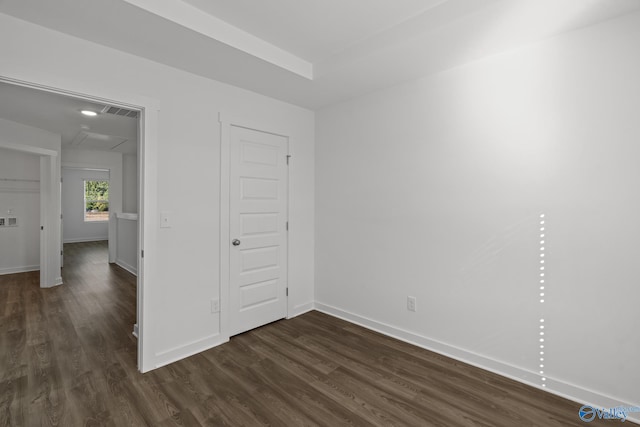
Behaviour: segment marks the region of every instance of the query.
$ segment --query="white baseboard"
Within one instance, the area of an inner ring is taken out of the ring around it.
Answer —
[[[136,276],[137,276],[137,269],[124,261],[117,258],[115,264],[126,270],[132,274]]]
[[[154,369],[159,368],[186,358],[201,352],[205,351],[229,341],[228,337],[226,338],[220,334],[216,334],[176,347],[155,353]]]
[[[58,277],[53,280],[53,283],[48,283],[43,286],[40,287],[42,288],[51,288],[62,285],[63,284],[63,280],[61,276]]]
[[[139,328],[137,322],[135,325],[134,323],[132,335],[136,337],[137,339],[139,336]]]
[[[28,266],[22,266],[14,267],[0,268],[0,275],[3,275],[20,273],[40,270],[40,266],[38,265],[32,265]]]
[[[594,391],[546,376],[545,387],[541,386],[541,376],[536,372],[531,371],[489,358],[473,352],[432,339],[343,310],[323,303],[315,302],[314,306],[316,310],[388,336],[460,361],[551,393],[576,402],[576,422],[581,422],[578,412],[582,405],[588,405],[597,408],[611,408],[620,406],[629,407],[635,407],[639,404],[631,404]],[[640,412],[628,415],[627,420],[640,424]]]
[[[314,303],[312,302],[308,302],[310,303],[307,303],[295,306],[292,311],[288,313],[287,318],[288,319],[290,319],[298,316],[308,312],[314,310]]]
[[[63,243],[74,243],[91,242],[104,241],[108,241],[108,237],[106,236],[104,237],[95,237],[79,238],[65,239],[64,238]]]

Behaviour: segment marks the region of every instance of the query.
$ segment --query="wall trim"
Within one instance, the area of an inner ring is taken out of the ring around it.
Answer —
[[[216,347],[229,341],[229,338],[217,333],[206,337],[190,342],[183,345],[159,352],[155,353],[155,363],[153,369],[156,369],[170,364],[210,349]]]
[[[120,259],[116,259],[116,260],[115,264],[127,271],[135,276],[137,276],[137,269],[124,261]]]
[[[287,319],[291,319],[293,318],[314,310],[315,309],[315,305],[312,301],[308,303],[302,304],[294,306],[292,310],[288,313]]]
[[[105,237],[95,237],[79,238],[75,238],[65,239],[64,238],[63,243],[74,243],[93,242],[104,241],[108,241],[108,236],[103,236]]]
[[[129,220],[136,221],[138,220],[138,214],[136,213],[127,213],[117,212],[119,213],[115,213],[116,218],[119,219]]]
[[[51,288],[62,285],[63,284],[63,280],[61,276],[57,276],[52,283],[43,285],[41,284],[40,288]]]
[[[327,304],[315,302],[314,307],[318,311],[413,345],[494,373],[550,393],[576,402],[576,422],[580,421],[578,411],[582,405],[588,405],[598,408],[610,408],[619,406],[634,407],[639,405],[620,401],[614,398],[561,380],[550,378],[545,375],[547,386],[542,388],[540,379],[542,376],[535,372],[518,367],[454,346],[387,324],[373,320]],[[640,414],[634,413],[626,417],[629,421],[640,423]]]
[[[29,266],[8,267],[4,268],[0,268],[0,275],[4,275],[20,273],[27,272],[35,271],[39,271],[41,266],[37,265],[27,265]]]

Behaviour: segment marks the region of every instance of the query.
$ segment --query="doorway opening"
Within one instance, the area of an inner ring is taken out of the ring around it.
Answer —
[[[108,209],[91,207],[108,212],[108,262],[115,263],[124,257],[118,255],[118,221],[126,221],[126,235],[130,237],[126,251],[127,260],[125,269],[137,275],[134,292],[136,296],[136,322],[131,327],[138,340],[138,369],[143,372],[150,369],[144,358],[144,284],[143,269],[145,182],[145,142],[152,130],[154,135],[157,124],[155,114],[150,120],[145,112],[154,105],[149,99],[139,103],[123,102],[97,96],[81,94],[63,89],[56,89],[0,76],[0,118],[4,123],[15,124],[15,129],[30,129],[36,132],[58,136],[58,144],[31,142],[10,131],[0,133],[0,148],[40,155],[40,224],[41,234],[39,264],[41,272],[41,287],[64,285],[62,272],[64,238],[61,176],[64,168],[69,170],[80,169],[108,172],[110,199]],[[115,123],[124,118],[133,121],[120,128],[134,129],[134,138],[130,132],[111,132]],[[106,121],[87,122],[88,117],[83,117],[85,111],[91,111],[99,118],[104,117]],[[86,199],[78,208],[79,212],[86,212],[87,205]],[[124,174],[129,174],[126,184]],[[65,117],[72,122],[65,124]]]

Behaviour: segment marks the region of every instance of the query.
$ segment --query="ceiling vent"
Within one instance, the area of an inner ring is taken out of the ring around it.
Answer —
[[[101,112],[106,114],[110,114],[120,116],[134,118],[138,118],[138,112],[136,111],[107,105],[103,108]]]

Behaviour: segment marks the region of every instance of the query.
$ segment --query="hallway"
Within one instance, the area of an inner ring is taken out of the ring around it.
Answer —
[[[64,285],[48,289],[39,289],[39,272],[34,272],[0,276],[0,340],[0,359],[2,368],[0,386],[0,425],[84,425],[89,418],[100,424],[110,418],[107,408],[112,404],[111,400],[121,401],[123,395],[117,391],[119,379],[129,375],[137,375],[136,360],[137,342],[131,333],[136,317],[136,277],[117,266],[108,264],[107,241],[65,244],[65,266],[63,270]]]

